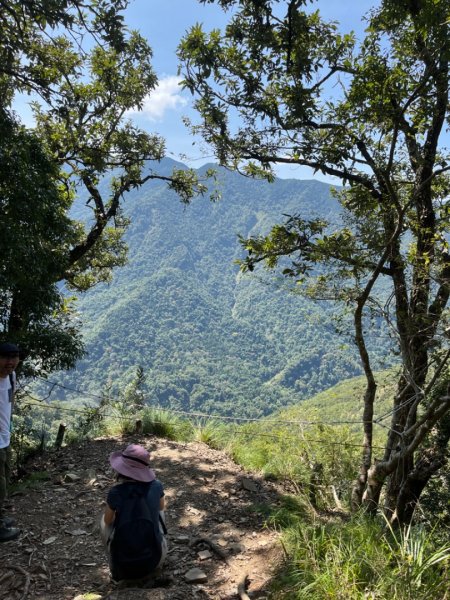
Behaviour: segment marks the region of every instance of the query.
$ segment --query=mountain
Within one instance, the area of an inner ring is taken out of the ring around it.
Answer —
[[[99,285],[81,297],[78,304],[88,356],[71,372],[54,374],[50,379],[82,392],[74,394],[60,387],[53,389],[52,398],[79,400],[89,394],[107,393],[115,396],[131,382],[138,366],[142,366],[146,375],[146,398],[149,403],[180,410],[208,412],[223,415],[260,416],[297,402],[338,382],[361,373],[357,354],[350,340],[340,337],[335,330],[336,307],[331,303],[316,303],[287,291],[276,276],[263,270],[251,275],[242,275],[234,261],[243,255],[237,238],[267,231],[287,214],[300,213],[303,218],[324,217],[334,224],[340,220],[339,204],[331,197],[329,185],[317,181],[277,180],[272,184],[247,178],[218,168],[218,179],[222,200],[212,203],[208,196],[197,198],[187,207],[163,184],[155,182],[129,194],[123,206],[131,222],[125,238],[129,247],[129,263],[116,270],[112,284]],[[385,365],[386,349],[378,342],[374,347],[378,369]],[[164,161],[163,168],[169,171],[172,161]],[[199,169],[202,175],[211,165]]]

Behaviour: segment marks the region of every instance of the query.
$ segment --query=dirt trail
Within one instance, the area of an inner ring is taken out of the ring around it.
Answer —
[[[0,599],[72,600],[89,592],[95,595],[88,600],[132,600],[137,599],[182,600],[197,599],[230,600],[239,598],[238,585],[248,574],[247,594],[252,599],[268,598],[267,585],[273,569],[281,561],[281,552],[276,533],[264,527],[264,519],[256,508],[262,505],[276,505],[279,501],[279,492],[274,485],[244,471],[224,454],[200,443],[183,444],[155,438],[133,437],[100,439],[66,447],[35,459],[28,470],[48,471],[50,478],[36,488],[12,496],[13,514],[23,532],[18,540],[0,545]],[[133,442],[142,444],[151,450],[153,466],[166,491],[169,552],[163,575],[174,579],[165,587],[121,589],[111,582],[104,551],[98,536],[98,521],[103,510],[107,491],[113,483],[113,475],[108,462],[109,453]],[[207,581],[189,584],[184,575],[193,568],[201,569]]]

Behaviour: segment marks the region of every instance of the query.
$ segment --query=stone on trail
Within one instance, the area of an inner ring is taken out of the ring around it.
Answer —
[[[197,568],[193,568],[186,572],[185,575],[185,580],[189,583],[204,583],[208,580],[207,576],[201,569]]]
[[[78,474],[69,472],[64,475],[64,481],[67,482],[72,482],[79,481],[81,478]]]
[[[179,544],[189,544],[190,540],[190,537],[186,535],[178,535],[175,539],[174,541]]]
[[[242,481],[242,488],[247,491],[252,492],[258,492],[259,488],[259,486],[252,480],[248,478],[243,478]]]
[[[231,553],[237,554],[245,552],[246,549],[244,545],[239,543],[235,543],[230,546]]]
[[[51,536],[42,542],[43,545],[47,545],[51,544],[56,541],[57,537],[55,536]]]

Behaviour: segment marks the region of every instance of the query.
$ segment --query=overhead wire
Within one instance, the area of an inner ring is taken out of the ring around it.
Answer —
[[[30,395],[28,396],[35,402],[21,402],[21,406],[33,406],[50,410],[82,415],[89,413],[89,408],[82,409],[68,408],[44,403],[37,398]],[[287,440],[298,441],[298,437],[281,433],[267,433],[234,429],[230,434],[255,438],[256,437],[267,438],[285,441]],[[364,444],[349,442],[332,441],[322,438],[310,438],[302,435],[302,440],[308,443],[315,443],[327,446],[356,447],[361,448]],[[136,419],[137,415],[120,415],[116,413],[107,412],[103,412],[101,417],[122,421],[128,421],[132,419]],[[147,407],[152,411],[178,414],[181,412],[186,416],[196,416],[196,413],[189,413],[184,411],[174,411],[168,408],[158,406],[154,407]],[[152,423],[164,425],[166,422],[152,419]],[[293,424],[290,422],[281,422],[271,421],[277,424]],[[371,446],[375,449],[384,449],[384,447],[378,446]],[[180,424],[178,427],[182,428],[184,424]],[[259,421],[265,425],[266,421]],[[176,428],[177,424],[171,424]],[[94,409],[99,407],[89,407]]]
[[[164,407],[157,407],[162,410],[170,410],[170,412],[181,415],[212,419],[223,421],[249,422],[258,422],[291,425],[321,425],[325,426],[346,425],[363,425],[367,422],[363,420],[329,420],[331,421],[299,419],[290,420],[272,419],[264,417],[243,417],[187,411],[172,409],[168,409]],[[75,392],[86,397],[104,401],[105,400],[119,401],[121,399],[113,396],[93,394],[76,388],[67,386],[58,382],[52,381],[42,377],[37,378],[54,387],[59,387],[65,390]]]

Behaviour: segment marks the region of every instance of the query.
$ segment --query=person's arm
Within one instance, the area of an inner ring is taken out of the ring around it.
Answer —
[[[160,499],[159,510],[164,510],[165,506],[165,499],[163,495]]]
[[[108,505],[106,505],[104,516],[104,521],[106,525],[110,525],[114,522],[115,518],[115,511]]]

